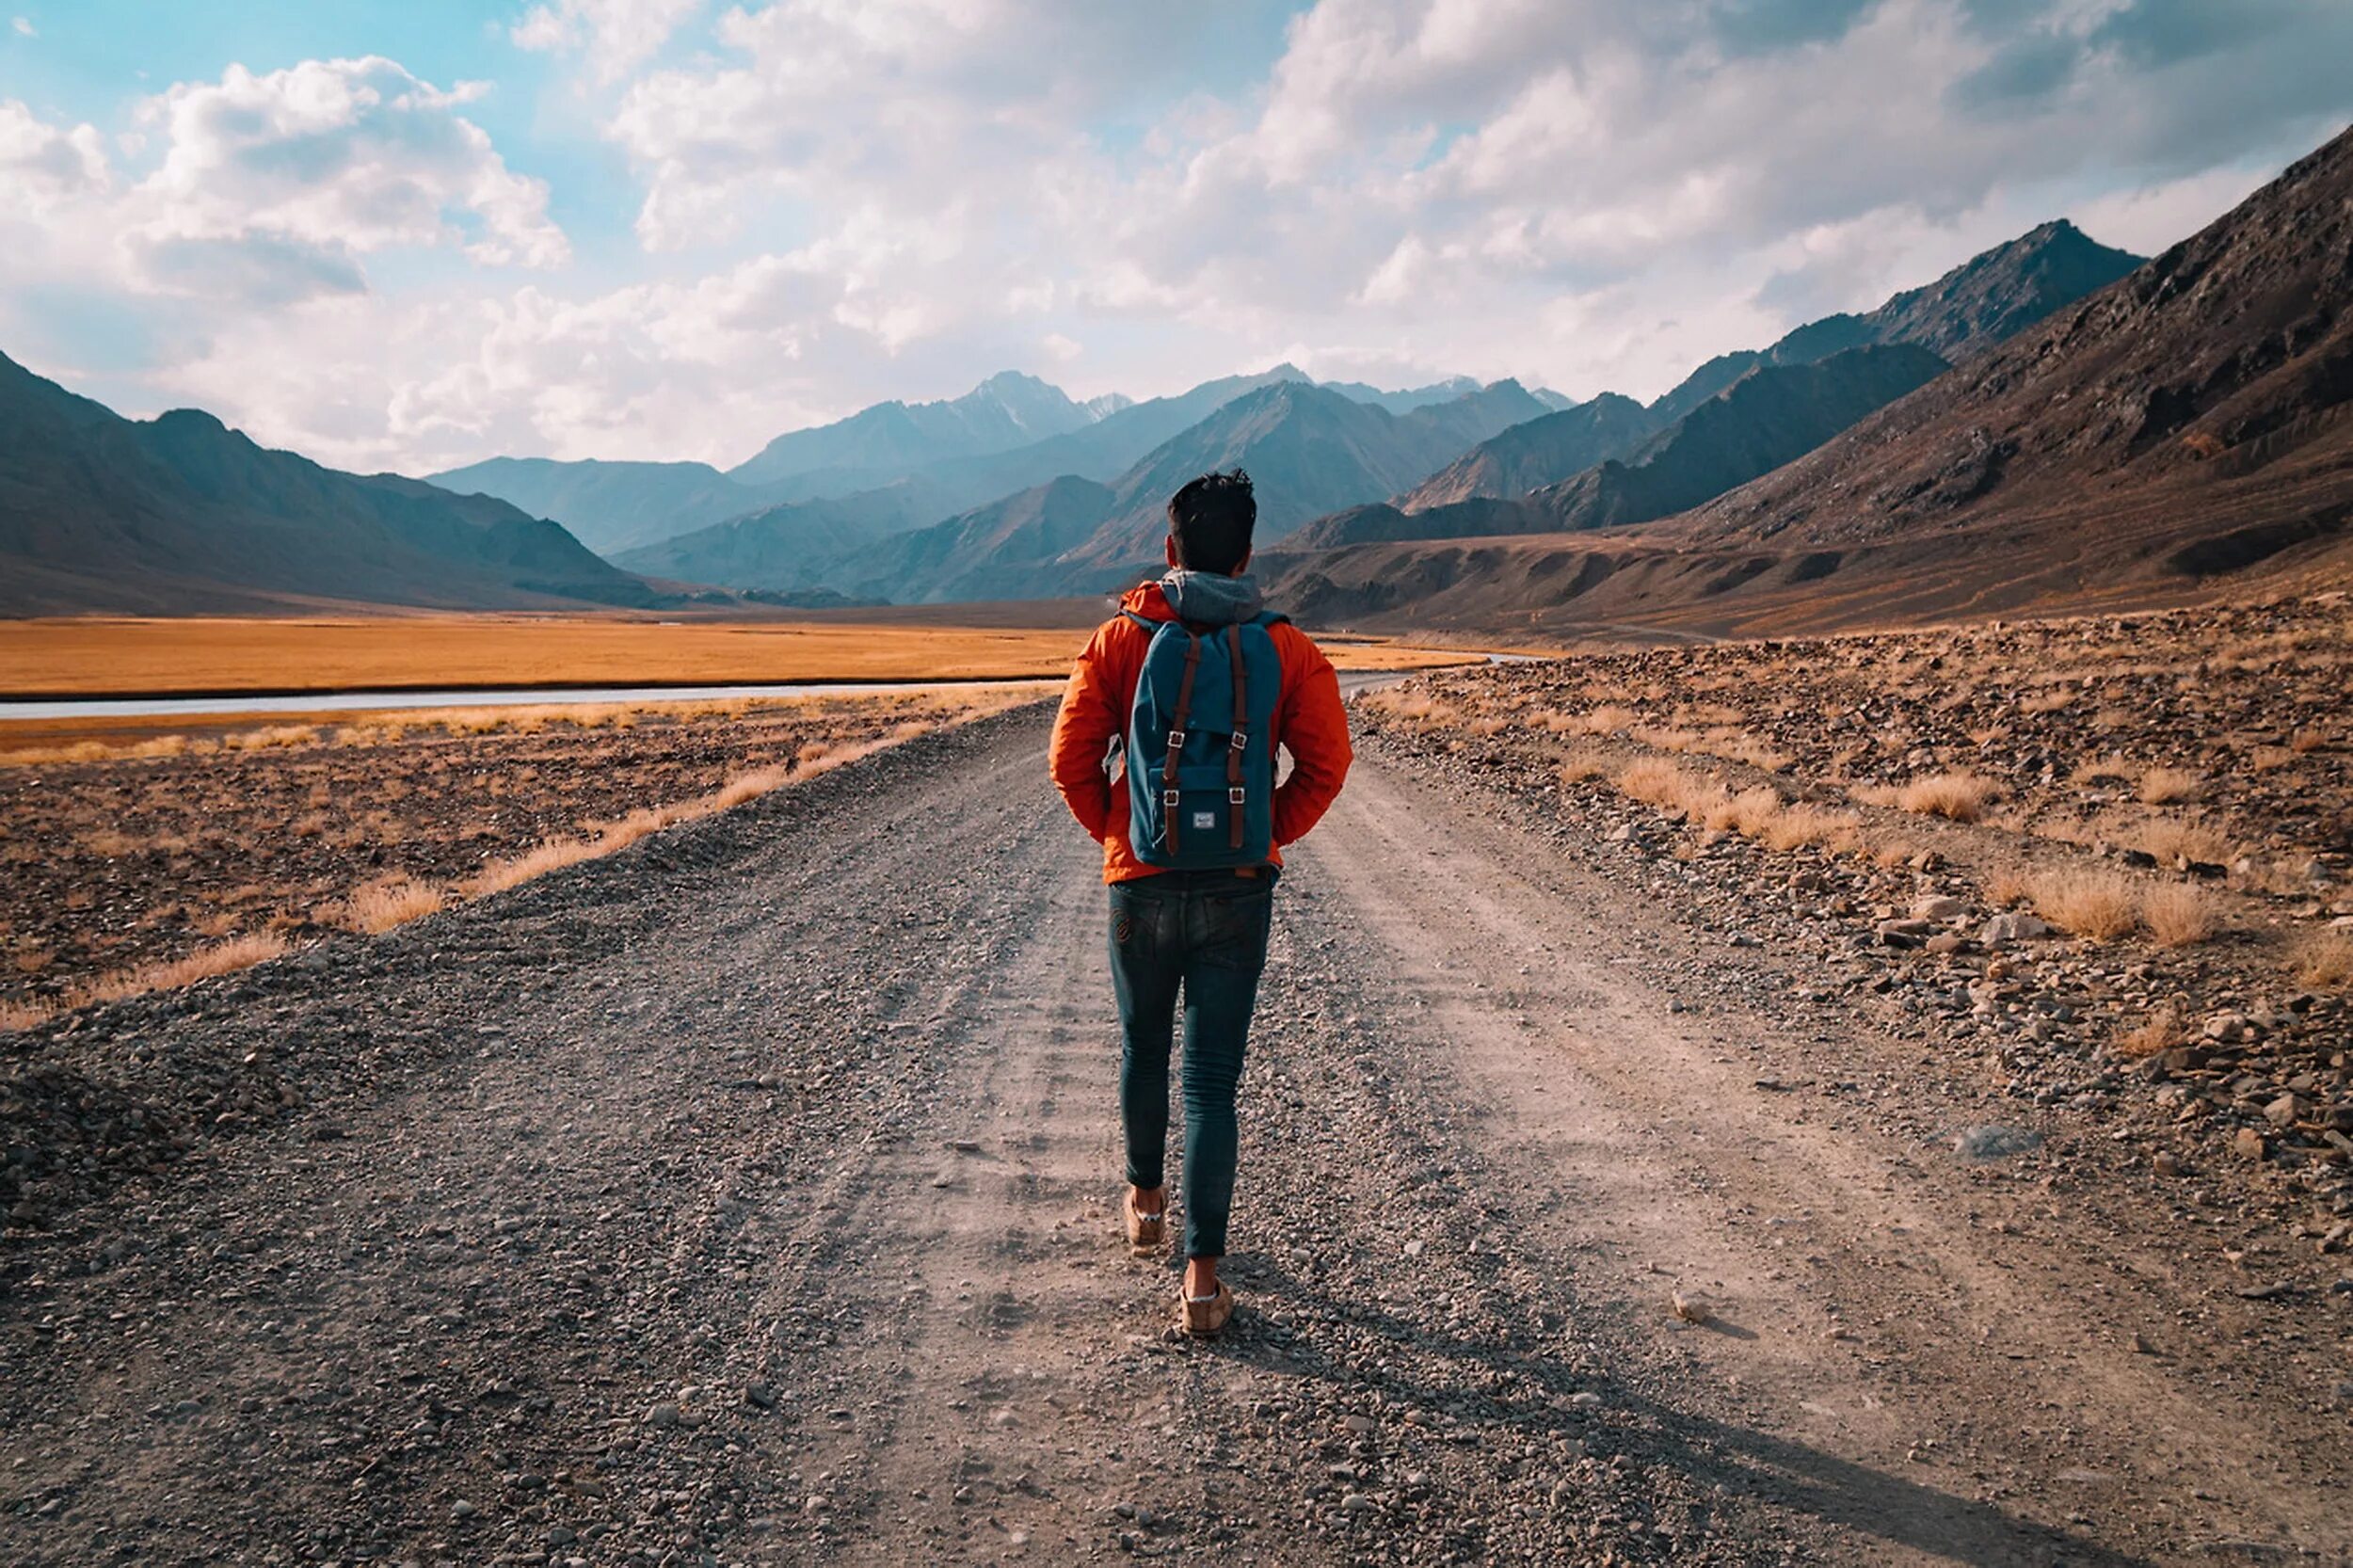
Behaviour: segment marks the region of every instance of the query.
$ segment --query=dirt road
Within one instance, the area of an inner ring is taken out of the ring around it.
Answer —
[[[2348,1300],[2249,1300],[2199,1221],[2068,1167],[2061,1112],[2042,1151],[1965,1165],[1947,1129],[1980,1119],[1975,1086],[1820,1004],[1799,1004],[1770,949],[1705,947],[1667,905],[1626,896],[1565,844],[1376,754],[1287,875],[1246,1094],[1233,1277],[1246,1304],[1226,1339],[1194,1347],[1163,1335],[1174,1266],[1130,1260],[1115,1238],[1114,1057],[1094,853],[1042,785],[1043,717],[1032,710],[933,737],[484,904],[89,1023],[69,1043],[94,1083],[118,1061],[224,1060],[293,1108],[238,1117],[158,1171],[96,1172],[92,1197],[0,1252],[0,1553],[8,1562],[1056,1562],[1160,1554],[1209,1561],[2142,1562],[2353,1560],[2353,1437],[2330,1392],[2345,1372]]]

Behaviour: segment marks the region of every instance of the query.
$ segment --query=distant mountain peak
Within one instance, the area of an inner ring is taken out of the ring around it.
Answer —
[[[191,408],[179,408],[167,410],[155,417],[152,423],[158,429],[200,429],[221,434],[236,434],[216,416],[204,409]]]
[[[894,400],[872,405],[839,422],[783,434],[728,475],[740,484],[757,487],[831,468],[907,472],[934,461],[1000,453],[1093,424],[1100,417],[1081,408],[1057,387],[1027,373],[1009,370],[993,374],[961,397],[913,404]]]

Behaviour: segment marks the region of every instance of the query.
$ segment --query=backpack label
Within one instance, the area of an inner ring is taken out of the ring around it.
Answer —
[[[1212,829],[1216,824],[1216,814],[1212,811],[1197,811],[1193,814],[1193,826],[1197,830]]]

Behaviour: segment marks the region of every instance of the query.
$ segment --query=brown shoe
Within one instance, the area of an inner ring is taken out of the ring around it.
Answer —
[[[1236,1299],[1229,1287],[1221,1282],[1214,1297],[1201,1300],[1180,1293],[1177,1304],[1176,1320],[1179,1330],[1191,1337],[1203,1338],[1214,1336],[1225,1328],[1235,1310]]]
[[[1132,1255],[1143,1256],[1152,1254],[1164,1244],[1166,1228],[1166,1210],[1145,1215],[1135,1208],[1133,1189],[1123,1191],[1122,1209],[1128,1241]]]

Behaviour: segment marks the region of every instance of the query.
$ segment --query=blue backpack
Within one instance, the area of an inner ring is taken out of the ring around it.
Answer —
[[[1124,611],[1150,635],[1125,740],[1132,847],[1139,860],[1166,869],[1214,869],[1264,864],[1273,856],[1273,801],[1275,775],[1271,722],[1280,696],[1280,664],[1269,629],[1287,618],[1270,611],[1242,623],[1215,627],[1155,620]]]

